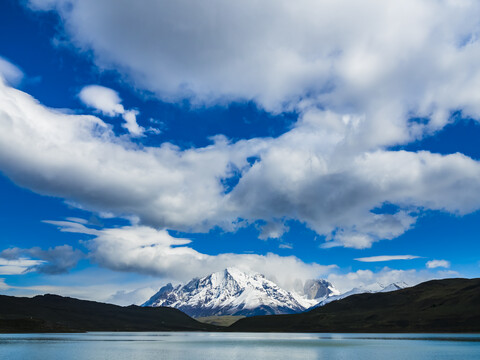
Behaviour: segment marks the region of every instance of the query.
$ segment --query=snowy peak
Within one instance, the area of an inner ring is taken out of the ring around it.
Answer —
[[[164,286],[153,296],[146,302],[141,306],[153,306],[156,302],[160,301],[165,298],[168,294],[172,292],[174,288],[173,287],[171,283],[168,283],[168,284]]]
[[[185,285],[174,287],[170,283],[163,287],[142,306],[167,306],[176,308],[194,317],[221,315],[242,315],[246,316],[274,314],[285,314],[301,312],[312,306],[336,291],[331,284],[322,280],[312,280],[305,283],[303,294],[298,294],[284,290],[261,274],[250,275],[234,268],[228,268],[222,271],[211,274],[202,278],[195,278]]]
[[[403,282],[396,282],[398,283],[393,283],[387,286],[383,287],[384,288],[380,291],[383,292],[387,292],[399,290],[409,287],[409,286],[407,283]]]
[[[356,287],[351,290],[341,294],[333,295],[321,301],[316,305],[314,307],[322,306],[333,301],[342,299],[352,295],[367,293],[389,292],[403,289],[409,287],[408,283],[402,282],[398,282],[396,283],[392,283],[386,286],[378,283],[372,285],[367,287]]]
[[[261,315],[298,313],[317,306],[322,306],[333,301],[357,294],[395,291],[408,287],[407,283],[401,282],[393,283],[386,286],[377,283],[364,287],[360,286],[342,294],[329,282],[321,279],[302,281],[298,280],[295,284],[295,291],[287,291],[261,274],[247,274],[235,268],[228,268],[201,278],[195,278],[186,284],[174,286],[170,284],[165,285],[142,306],[156,307],[163,306],[174,307],[193,317],[231,315],[242,315],[246,316]]]

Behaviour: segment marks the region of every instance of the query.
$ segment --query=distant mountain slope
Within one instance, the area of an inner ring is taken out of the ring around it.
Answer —
[[[52,295],[44,295],[31,298],[0,296],[0,333],[11,332],[72,332],[95,331],[191,331],[214,330],[214,326],[198,322],[176,309],[168,308],[144,308],[136,306],[125,307]]]
[[[334,294],[322,300],[314,306],[310,308],[310,310],[317,307],[325,305],[333,301],[340,300],[350,296],[360,294],[367,293],[390,292],[400,290],[410,286],[404,282],[399,282],[397,283],[392,283],[386,286],[377,283],[371,285],[367,287],[357,287],[350,290],[344,293],[338,294]]]
[[[250,275],[233,268],[228,268],[223,271],[211,274],[202,278],[195,278],[187,284],[174,287],[170,284],[163,287],[142,306],[167,306],[176,308],[193,317],[200,317],[230,315],[236,316],[241,315],[246,316],[296,313],[301,312],[329,296],[338,293],[331,284],[323,280],[309,280],[302,289],[303,294],[297,294],[284,290],[261,274]]]
[[[305,313],[292,315],[251,317],[240,320],[229,327],[229,331],[238,331],[313,332],[480,332],[480,279],[446,279],[426,282],[413,287],[391,292],[357,294],[322,306]]]

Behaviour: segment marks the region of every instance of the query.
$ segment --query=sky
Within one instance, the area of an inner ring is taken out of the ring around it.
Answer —
[[[480,64],[480,5],[477,1],[431,0],[382,1],[324,0],[169,1],[85,0],[3,0],[0,5],[0,294],[23,296],[50,293],[121,304],[141,303],[167,282],[181,283],[229,267],[263,274],[289,290],[297,279],[323,278],[342,290],[403,281],[411,286],[430,279],[480,276]]]

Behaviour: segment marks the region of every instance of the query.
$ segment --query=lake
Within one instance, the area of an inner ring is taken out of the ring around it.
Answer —
[[[0,359],[14,360],[19,359],[38,360],[90,360],[94,359],[111,360],[137,360],[160,359],[190,360],[195,359],[216,360],[295,359],[346,359],[373,360],[377,359],[400,360],[445,360],[449,359],[476,360],[480,359],[480,335],[458,334],[297,334],[275,333],[203,333],[181,332],[152,332],[150,333],[95,333],[73,334],[0,334]]]

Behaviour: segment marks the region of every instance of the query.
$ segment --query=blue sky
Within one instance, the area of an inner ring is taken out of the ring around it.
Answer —
[[[480,270],[479,226],[480,220],[480,125],[480,82],[478,5],[459,6],[445,2],[410,1],[394,4],[371,0],[361,6],[346,0],[334,5],[325,2],[300,1],[294,10],[287,1],[201,3],[148,1],[134,7],[127,1],[6,1],[0,3],[0,73],[3,79],[0,91],[0,224],[0,290],[2,294],[27,295],[50,292],[123,304],[143,301],[166,281],[182,281],[230,266],[263,273],[288,288],[296,278],[326,277],[344,292],[355,286],[402,281],[413,284],[436,277],[478,277]]]

